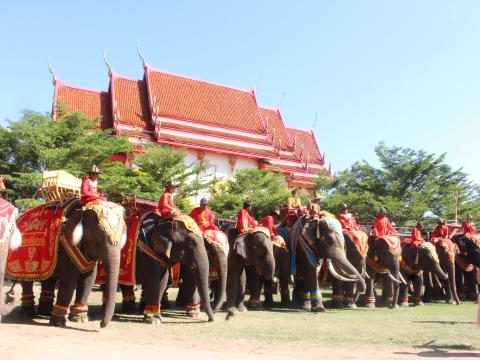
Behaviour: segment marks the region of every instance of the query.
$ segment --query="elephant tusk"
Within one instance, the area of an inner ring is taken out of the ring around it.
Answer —
[[[400,271],[399,273],[399,277],[401,282],[405,285],[407,285],[407,283],[405,279],[403,277]]]
[[[359,280],[357,279],[353,279],[347,278],[339,274],[338,273],[335,269],[334,267],[331,259],[327,259],[328,268],[331,274],[336,278],[341,281],[348,282],[356,282]]]
[[[387,273],[388,277],[394,282],[398,284],[402,283],[401,282],[401,281],[396,279],[391,273],[388,269]]]

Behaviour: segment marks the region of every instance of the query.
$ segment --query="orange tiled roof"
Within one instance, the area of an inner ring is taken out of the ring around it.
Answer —
[[[279,112],[275,110],[260,107],[260,112],[266,125],[268,129],[268,135],[270,140],[274,142],[276,147],[281,143],[281,149],[285,151],[292,151],[291,140],[287,133]]]
[[[56,99],[58,106],[65,107],[65,112],[81,112],[90,118],[95,119],[101,119],[100,124],[103,129],[112,127],[111,108],[111,103],[109,97],[109,93],[99,91],[83,89],[60,83],[57,86],[57,92]]]
[[[143,80],[132,80],[114,76],[112,77],[113,87],[112,86],[113,92],[112,96],[113,100],[116,105],[116,110],[119,115],[119,122],[131,126],[153,130],[148,102],[148,94],[146,85]]]
[[[165,73],[151,70],[147,73],[153,104],[154,110],[158,116],[180,119],[211,125],[252,132],[263,133],[264,128],[253,93],[241,90]]]
[[[305,161],[307,160],[307,156],[309,155],[309,162],[318,164],[323,165],[324,161],[321,154],[319,150],[315,139],[313,135],[310,131],[291,128],[286,127],[286,130],[292,140],[292,141],[296,141],[294,153]],[[302,153],[302,144],[303,146],[303,156]]]

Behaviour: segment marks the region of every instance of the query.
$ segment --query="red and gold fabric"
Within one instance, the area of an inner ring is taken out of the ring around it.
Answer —
[[[272,242],[272,244],[277,247],[284,249],[288,251],[288,248],[286,243],[283,237],[279,235],[277,235],[272,237],[271,236]]]
[[[462,223],[462,225],[463,231],[465,235],[476,235],[477,233],[475,223],[471,221],[466,221]]]
[[[439,238],[442,238],[446,239],[450,237],[449,234],[449,229],[447,225],[445,224],[438,224],[435,228],[431,235],[430,240],[434,242]]]
[[[390,235],[395,234],[395,231],[389,220],[386,216],[382,215],[378,215],[375,220],[374,223],[372,231],[374,236],[382,237],[386,235]]]
[[[16,224],[15,221],[18,214],[18,210],[14,206],[4,199],[0,198],[0,246],[5,244],[11,237],[15,229]]]
[[[140,217],[135,213],[129,215],[124,219],[127,226],[127,237],[126,242],[121,251],[119,275],[119,284],[124,285],[135,285],[135,265],[137,241],[141,223]],[[105,276],[105,270],[101,261],[98,265],[96,283],[99,284],[105,284],[106,281]]]
[[[364,258],[367,256],[368,248],[368,235],[364,232],[359,230],[351,229],[343,229],[343,234],[347,236],[352,240],[359,252]]]
[[[399,237],[398,236],[390,235],[384,235],[384,236],[377,238],[376,241],[378,241],[382,239],[385,241],[389,248],[389,252],[394,255],[395,255],[401,252],[401,242]]]
[[[251,228],[253,228],[257,227],[257,223],[250,214],[248,209],[247,208],[243,208],[239,211],[238,215],[236,227],[237,230],[240,234],[248,232]]]
[[[272,237],[274,236],[278,236],[277,229],[276,231],[274,219],[272,215],[269,215],[267,216],[261,220],[260,225],[269,229],[269,231]]]
[[[189,215],[197,224],[201,231],[204,232],[208,230],[220,230],[214,224],[214,218],[213,214],[209,208],[207,208],[197,207],[192,210]]]
[[[355,218],[353,214],[348,212],[346,213],[341,213],[338,215],[338,219],[340,222],[342,226],[342,228],[347,229],[358,230],[358,225]]]
[[[188,231],[192,232],[197,235],[201,237],[202,237],[203,233],[202,232],[195,221],[189,216],[184,214],[181,214],[174,217],[174,220],[183,223]]]
[[[420,229],[419,230],[416,226],[412,228],[411,237],[411,244],[417,247],[420,247],[425,241],[422,236]]]
[[[228,255],[229,250],[229,246],[228,239],[226,235],[226,234],[221,231],[217,230],[207,230],[205,233],[205,240],[211,244],[216,248],[220,249],[225,255]]]
[[[178,211],[173,201],[173,194],[169,192],[165,191],[160,198],[157,209],[161,217],[166,217],[172,214],[173,212]]]
[[[6,274],[10,277],[16,280],[39,281],[45,280],[51,276],[57,264],[57,256],[59,239],[62,238],[61,233],[61,229],[65,208],[47,207],[44,205],[40,205],[33,208],[29,209],[18,218],[17,223],[18,228],[22,235],[22,243],[21,247],[14,251],[10,252],[7,259]]]
[[[84,207],[84,210],[92,210],[97,214],[99,221],[99,225],[111,245],[118,246],[126,229],[124,218],[125,211],[123,207],[115,203],[101,200],[96,200],[89,203]]]
[[[287,206],[290,208],[300,208],[302,206],[301,203],[300,199],[297,197],[289,197],[287,201]]]
[[[436,238],[435,247],[436,245],[437,251],[445,251],[448,255],[450,263],[454,263],[457,250],[457,246],[456,245],[451,239],[447,238]]]
[[[180,274],[181,266],[180,262],[177,262],[170,267],[170,271],[172,282],[172,286],[177,287],[180,281]]]
[[[97,181],[93,181],[88,178],[83,178],[82,180],[81,191],[81,202],[83,206],[87,205],[88,203],[92,201],[101,200],[105,201],[106,199],[105,197],[98,192],[97,183]]]
[[[94,269],[97,264],[97,259],[88,259],[83,253],[78,246],[73,245],[64,238],[66,237],[61,236],[60,239],[62,245],[71,260],[80,273],[86,273]]]

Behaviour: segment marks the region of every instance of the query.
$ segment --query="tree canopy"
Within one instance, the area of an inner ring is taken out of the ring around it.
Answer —
[[[468,180],[467,175],[460,169],[455,170],[445,163],[445,154],[440,155],[430,154],[423,150],[416,150],[395,146],[389,147],[382,142],[374,148],[380,165],[376,167],[365,161],[357,162],[348,169],[342,172],[331,182],[321,178],[317,182],[317,187],[328,194],[321,206],[328,210],[336,213],[342,203],[346,203],[351,211],[355,212],[357,219],[364,221],[372,221],[382,205],[386,208],[392,218],[399,224],[410,225],[421,219],[430,219],[434,221],[435,217],[443,217],[447,219],[453,219],[455,211],[455,194],[458,194],[459,215],[464,216],[468,213],[480,214],[480,187]]]
[[[238,210],[243,206],[244,201],[252,201],[252,214],[256,217],[264,216],[274,209],[279,205],[285,204],[290,193],[285,183],[285,179],[281,174],[275,173],[269,170],[261,170],[253,168],[251,169],[243,169],[236,171],[233,178],[226,181],[219,183],[212,187],[212,197],[210,200],[210,207],[221,217],[226,219],[237,214]]]

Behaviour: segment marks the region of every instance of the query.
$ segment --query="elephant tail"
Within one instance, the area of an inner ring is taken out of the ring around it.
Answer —
[[[76,226],[75,227],[72,233],[72,243],[74,246],[78,245],[81,241],[83,237],[83,234],[84,232],[82,219],[80,219],[80,220]]]
[[[20,230],[16,227],[18,226],[14,225],[14,229],[10,242],[10,248],[12,251],[17,249],[21,246],[22,242],[22,236]]]

